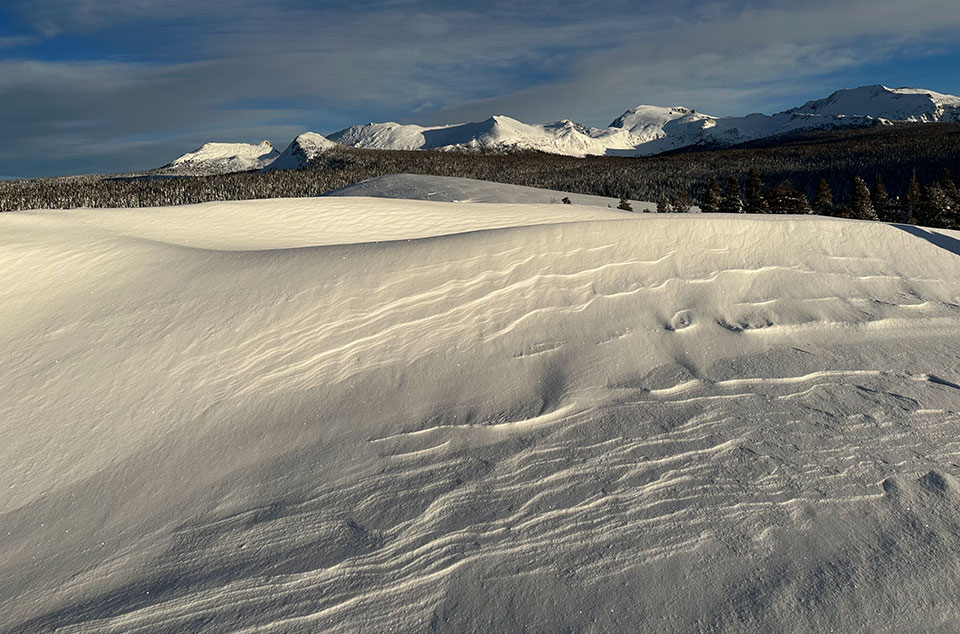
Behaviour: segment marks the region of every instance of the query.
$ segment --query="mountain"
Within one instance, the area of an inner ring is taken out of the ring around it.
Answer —
[[[808,102],[799,108],[786,112],[793,113],[820,115],[845,115],[853,114],[894,121],[929,122],[960,122],[960,97],[938,93],[933,91],[915,88],[904,88],[892,89],[879,85],[873,85],[854,89],[837,91],[825,99]]]
[[[283,152],[267,165],[260,166],[267,170],[277,170],[298,169],[303,167],[322,153],[337,146],[338,144],[317,133],[307,132],[296,137]]]
[[[575,156],[596,155],[642,156],[695,145],[723,147],[749,141],[801,131],[873,126],[895,122],[960,122],[960,98],[917,88],[892,88],[876,85],[834,92],[830,97],[772,115],[756,113],[738,117],[713,117],[685,107],[638,106],[626,111],[605,129],[591,128],[568,120],[532,125],[504,116],[494,116],[482,122],[430,127],[389,122],[354,126],[330,135],[332,139],[346,146],[383,149],[506,150],[534,150]]]
[[[325,137],[310,131],[300,135],[280,154],[265,140],[261,145],[210,143],[162,168],[165,173],[219,173],[257,169],[281,170],[302,168],[319,155],[340,145],[349,147],[394,150],[425,150],[509,152],[523,149],[579,157],[590,155],[643,156],[694,146],[717,148],[805,131],[868,127],[896,122],[960,122],[960,97],[917,88],[888,88],[880,84],[836,91],[826,98],[771,115],[755,113],[737,117],[715,117],[681,106],[668,107],[642,105],[629,109],[603,129],[586,126],[566,119],[546,124],[528,124],[500,114],[479,122],[434,126],[425,126],[387,122],[352,126]]]
[[[166,173],[193,175],[215,174],[245,171],[263,168],[278,158],[280,154],[269,141],[265,140],[258,144],[236,143],[207,143],[195,151],[184,154],[158,170]]]

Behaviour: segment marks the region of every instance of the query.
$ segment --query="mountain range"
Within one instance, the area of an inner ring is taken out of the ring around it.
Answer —
[[[547,124],[528,124],[500,114],[479,122],[438,126],[424,126],[386,122],[353,126],[326,136],[309,132],[300,135],[280,154],[267,140],[257,145],[237,143],[209,143],[157,170],[166,173],[221,173],[262,169],[298,169],[329,149],[341,146],[389,150],[508,151],[529,150],[580,157],[589,155],[644,156],[692,146],[722,147],[799,132],[828,129],[857,128],[901,122],[960,122],[960,97],[918,88],[888,88],[880,84],[836,91],[828,97],[771,115],[755,113],[737,117],[715,117],[684,107],[637,106],[626,111],[605,128],[592,128],[566,119]]]

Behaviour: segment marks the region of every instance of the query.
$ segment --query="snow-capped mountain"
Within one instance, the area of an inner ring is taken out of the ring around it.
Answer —
[[[195,151],[184,154],[160,169],[165,173],[188,174],[215,174],[253,170],[262,168],[270,164],[281,155],[269,141],[265,140],[258,144],[236,143],[207,143]]]
[[[869,126],[897,121],[932,122],[960,121],[960,98],[917,88],[893,89],[878,85],[838,91],[825,99],[772,115],[757,113],[739,117],[713,117],[688,108],[642,105],[628,110],[604,129],[592,128],[567,120],[531,126],[506,116],[495,116],[483,122],[431,127],[393,123],[373,123],[350,127],[329,137],[346,146],[387,149],[489,149],[527,149],[576,156],[595,155],[647,155],[694,145],[725,146],[799,131]]]
[[[495,151],[532,150],[579,157],[594,155],[644,156],[691,146],[724,147],[750,141],[812,130],[865,127],[900,122],[960,122],[960,97],[917,88],[891,88],[875,85],[836,91],[825,99],[810,101],[801,106],[771,115],[757,113],[736,117],[714,117],[685,107],[637,106],[626,111],[605,128],[591,128],[566,119],[546,124],[528,124],[503,115],[493,116],[480,122],[435,126],[424,126],[391,122],[352,126],[325,137],[312,132],[301,134],[280,155],[266,140],[259,145],[210,143],[162,168],[168,173],[217,173],[255,169],[300,169],[321,154],[339,146],[395,150],[439,149],[453,151]]]
[[[269,164],[262,166],[267,170],[275,170],[298,169],[303,167],[322,153],[338,146],[338,143],[334,142],[319,134],[312,132],[307,132],[300,135],[289,144],[286,149]]]
[[[896,121],[929,122],[960,122],[960,97],[917,88],[902,88],[892,89],[879,85],[874,85],[835,92],[825,99],[808,102],[802,106],[786,112],[817,115],[857,115]]]

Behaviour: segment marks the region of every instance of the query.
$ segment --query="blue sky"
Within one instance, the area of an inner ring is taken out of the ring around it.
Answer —
[[[365,0],[328,2],[257,0],[3,0],[0,11],[0,178],[129,171],[158,166],[207,141],[270,141],[281,147],[305,129],[328,133],[353,124],[389,120],[427,124],[470,121],[501,113],[534,123],[566,118],[603,127],[627,109],[640,104],[683,105],[718,116],[783,110],[842,88],[876,83],[917,86],[960,95],[960,4],[955,0],[850,0],[846,2],[701,2],[692,0],[613,2],[549,0],[464,2]]]

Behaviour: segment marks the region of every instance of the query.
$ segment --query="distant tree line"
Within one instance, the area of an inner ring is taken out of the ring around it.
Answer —
[[[960,174],[960,124],[908,124],[856,130],[820,132],[722,150],[698,148],[644,158],[604,157],[578,158],[532,152],[506,154],[372,150],[341,147],[301,170],[165,178],[153,173],[136,176],[85,176],[0,182],[0,211],[46,208],[133,207],[188,204],[212,201],[315,196],[378,176],[401,173],[455,176],[609,197],[655,202],[659,211],[684,211],[698,203],[702,208],[755,213],[817,213],[853,217],[871,217],[863,201],[868,200],[878,219],[954,227],[956,212],[955,186],[948,174]]]
[[[948,168],[943,168],[939,178],[922,186],[914,172],[903,197],[890,197],[879,173],[875,176],[872,188],[859,176],[852,177],[849,197],[841,204],[835,201],[829,183],[821,177],[813,202],[787,179],[772,188],[766,187],[758,170],[750,170],[742,190],[739,182],[734,176],[727,179],[726,186],[722,189],[716,177],[710,180],[700,205],[703,212],[804,214],[808,213],[854,219],[917,224],[960,230],[960,193]]]

